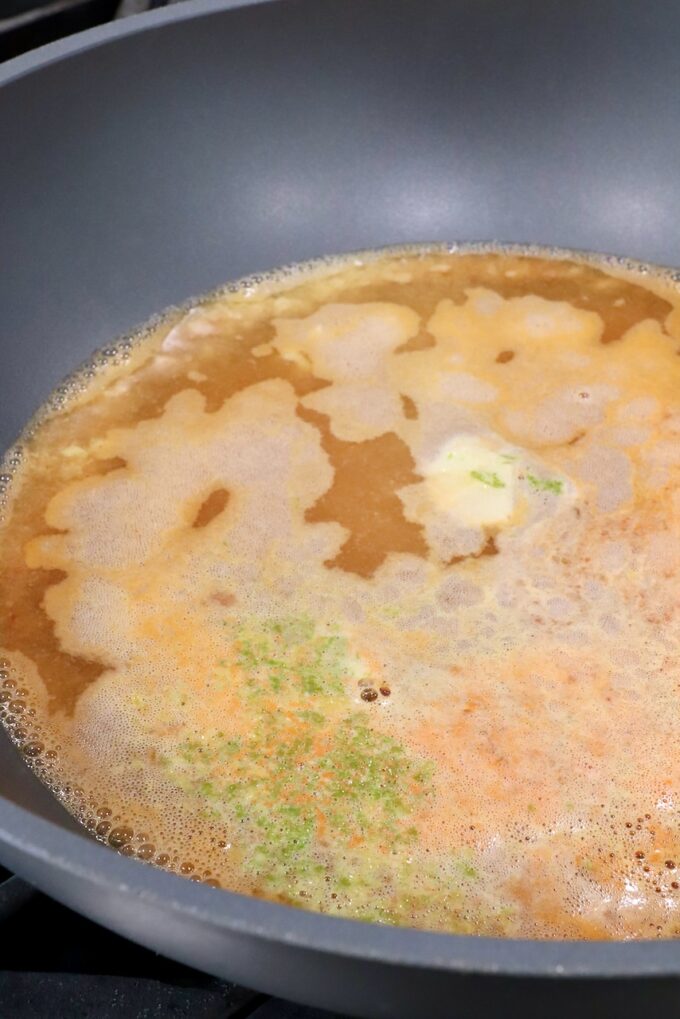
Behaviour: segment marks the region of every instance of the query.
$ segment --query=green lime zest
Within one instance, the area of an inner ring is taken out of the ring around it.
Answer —
[[[535,491],[541,491],[550,492],[558,495],[562,493],[564,482],[557,479],[550,479],[540,478],[528,472],[526,476],[528,482]]]
[[[475,480],[483,484],[496,489],[500,489],[506,487],[505,482],[501,480],[501,479],[496,472],[491,472],[475,470],[470,471],[470,476]]]
[[[345,637],[332,627],[302,619],[247,620],[228,625],[229,650],[221,664],[234,670],[241,710],[240,738],[216,731],[184,740],[160,762],[167,777],[196,799],[197,807],[216,824],[239,832],[239,842],[247,848],[243,865],[257,885],[269,894],[320,909],[334,890],[333,907],[350,916],[369,909],[380,922],[394,922],[402,906],[377,902],[375,887],[395,888],[402,884],[398,876],[408,865],[409,850],[419,839],[414,813],[432,788],[432,765],[411,755],[396,739],[374,728],[366,710],[358,710],[351,693],[364,669]]]

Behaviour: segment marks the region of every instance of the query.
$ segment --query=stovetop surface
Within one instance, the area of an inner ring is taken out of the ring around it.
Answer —
[[[0,869],[0,1016],[4,1019],[131,1019],[258,1019],[341,1019],[336,1015],[273,998],[209,976],[158,955],[103,928],[41,894],[28,889]]]

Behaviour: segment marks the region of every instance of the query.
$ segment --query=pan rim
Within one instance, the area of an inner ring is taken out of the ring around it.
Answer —
[[[101,24],[36,48],[0,64],[0,88],[33,72],[104,44],[168,24],[180,22],[239,8],[266,4],[283,3],[291,0],[183,0],[183,2],[126,17]]]
[[[0,846],[12,847],[29,860],[49,862],[51,870],[79,878],[92,887],[116,891],[225,930],[265,941],[282,941],[291,947],[396,966],[403,965],[435,971],[499,976],[593,980],[680,977],[680,945],[676,940],[623,942],[547,941],[476,937],[379,926],[310,912],[230,892],[203,887],[174,875],[119,855],[78,832],[72,832],[0,796]],[[41,47],[7,62],[0,69],[0,88],[31,73],[105,44],[162,26],[257,4],[283,2],[279,0],[187,0],[180,4],[103,25]],[[592,252],[541,247],[545,250],[588,259]],[[627,268],[648,264],[624,258]],[[517,245],[525,251],[542,246]]]
[[[597,980],[679,977],[680,973],[680,946],[676,940],[601,941],[545,940],[480,937],[417,930],[403,927],[388,927],[315,913],[221,889],[210,888],[114,852],[78,831],[70,831],[0,797],[0,847],[8,846],[37,863],[48,862],[51,871],[65,874],[109,894],[113,892],[207,924],[227,932],[267,942],[281,942],[295,949],[394,966],[407,966],[435,972],[475,974],[498,977]]]

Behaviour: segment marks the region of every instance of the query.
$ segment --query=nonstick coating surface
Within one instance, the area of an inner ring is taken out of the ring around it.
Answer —
[[[680,5],[626,0],[286,0],[244,6],[199,0],[74,37],[0,67],[0,309],[2,317],[2,393],[0,443],[7,446],[56,381],[91,351],[161,308],[244,274],[325,253],[420,240],[517,240],[613,252],[680,266],[680,47]],[[552,944],[455,937],[389,929],[313,915],[201,887],[121,857],[89,841],[0,738],[0,859],[50,893],[101,922],[175,958],[275,994],[366,1016],[514,1016],[628,1016],[656,1009],[666,1018],[680,1015],[680,943]]]

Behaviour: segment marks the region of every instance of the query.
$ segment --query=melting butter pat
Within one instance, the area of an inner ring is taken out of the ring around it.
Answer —
[[[462,526],[474,528],[505,524],[514,514],[516,498],[518,457],[513,449],[494,446],[491,441],[474,435],[459,435],[448,441],[422,470],[429,497],[436,507],[455,517]]]

